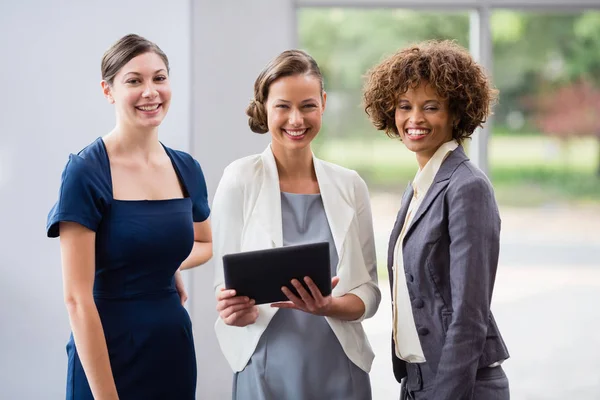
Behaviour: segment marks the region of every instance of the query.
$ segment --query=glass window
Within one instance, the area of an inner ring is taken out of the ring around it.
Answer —
[[[495,188],[503,223],[501,253],[493,309],[513,358],[505,362],[514,398],[561,399],[565,398],[594,399],[600,395],[600,382],[592,374],[600,357],[600,341],[594,333],[600,325],[600,314],[591,304],[600,304],[600,115],[600,12],[545,13],[498,10],[492,13],[491,26],[493,41],[493,79],[500,92],[500,101],[495,110],[493,130],[489,145],[490,175]]]
[[[509,377],[512,398],[577,399],[596,399],[600,391],[596,365],[600,355],[600,339],[596,333],[600,323],[600,315],[595,308],[600,302],[600,99],[600,13],[591,11],[554,13],[495,10],[490,17],[493,46],[493,81],[500,91],[500,100],[495,109],[489,145],[490,177],[495,188],[502,218],[501,256],[492,308],[512,356],[504,365]],[[387,55],[414,42],[430,39],[451,39],[468,48],[470,12],[428,12],[399,9],[303,8],[298,11],[299,45],[315,57],[323,71],[328,99],[323,128],[313,148],[318,157],[357,170],[368,183],[371,193],[382,299],[380,311],[364,324],[377,357],[371,375],[374,399],[398,398],[399,387],[392,376],[390,357],[391,314],[386,263],[387,242],[403,191],[416,172],[415,157],[398,141],[391,140],[371,126],[361,106],[362,77],[370,67]]]

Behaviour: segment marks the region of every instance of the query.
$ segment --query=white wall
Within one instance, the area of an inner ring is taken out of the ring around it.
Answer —
[[[63,305],[59,247],[59,241],[45,238],[46,215],[57,197],[60,176],[69,152],[75,152],[96,138],[111,130],[114,123],[114,114],[111,106],[104,100],[100,88],[100,61],[104,50],[125,33],[135,32],[157,42],[168,55],[172,66],[173,103],[166,121],[161,128],[161,139],[168,144],[185,150],[189,146],[190,126],[190,3],[186,0],[159,1],[155,0],[133,1],[105,0],[100,2],[27,0],[11,1],[0,2],[0,227],[0,374],[0,398],[13,400],[64,399],[66,364],[65,346],[69,333],[67,314]]]
[[[62,169],[70,152],[75,152],[112,129],[114,122],[113,108],[104,100],[100,90],[100,61],[104,50],[124,34],[135,32],[157,42],[170,58],[173,101],[167,119],[161,127],[161,140],[167,145],[192,152],[202,164],[212,198],[224,166],[236,158],[263,150],[269,138],[250,133],[243,111],[252,94],[254,79],[264,64],[282,50],[293,46],[295,35],[295,14],[292,0],[173,0],[168,2],[153,0],[106,0],[102,2],[21,0],[0,3],[0,88],[0,235],[0,399],[64,399],[66,368],[65,346],[69,333],[68,319],[62,299],[59,241],[45,238],[45,218],[56,198]],[[212,287],[212,264],[186,274],[191,297],[189,308],[193,319],[198,363],[198,399],[228,399],[231,389],[231,374],[217,346],[213,331],[216,315]]]

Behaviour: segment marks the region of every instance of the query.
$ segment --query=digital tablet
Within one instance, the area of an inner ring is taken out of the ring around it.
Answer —
[[[282,286],[288,287],[294,294],[299,295],[291,283],[291,279],[296,279],[302,283],[306,290],[310,293],[303,279],[306,275],[311,278],[324,296],[331,295],[331,274],[329,248],[329,242],[314,243],[290,246],[224,255],[223,261],[225,284],[226,289],[235,289],[238,296],[246,296],[255,300],[256,304],[262,304],[288,300],[281,290]]]

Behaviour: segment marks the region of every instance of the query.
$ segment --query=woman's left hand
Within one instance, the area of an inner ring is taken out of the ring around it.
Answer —
[[[181,305],[183,306],[188,298],[187,294],[181,274],[180,270],[177,270],[175,274],[175,286],[178,293],[180,297]]]
[[[290,301],[285,302],[279,302],[271,304],[271,307],[282,308],[295,309],[316,315],[323,316],[328,316],[330,313],[334,299],[331,295],[327,296],[323,296],[321,292],[311,278],[305,276],[304,281],[310,290],[310,294],[299,281],[295,279],[290,282],[292,284],[300,296],[300,297],[295,295],[286,287],[282,287],[282,291]],[[339,281],[339,277],[335,276],[332,280],[332,289],[336,287]]]

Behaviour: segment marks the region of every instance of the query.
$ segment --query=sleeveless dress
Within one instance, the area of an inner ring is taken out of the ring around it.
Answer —
[[[174,274],[184,260],[190,253],[194,242],[193,223],[204,221],[209,215],[206,186],[200,166],[190,155],[163,146],[171,161],[184,190],[185,198],[149,201],[145,200],[122,201],[113,199],[110,165],[103,139],[99,138],[76,155],[71,154],[63,172],[58,201],[49,213],[47,223],[47,236],[59,237],[59,221],[76,222],[96,232],[95,255],[95,276],[93,294],[104,332],[112,371],[118,393],[121,400],[195,399],[196,381],[196,362],[191,322],[175,288]],[[68,362],[66,400],[93,400],[92,394],[71,334],[67,346]]]
[[[233,400],[371,400],[370,378],[368,374],[350,361],[325,318],[297,310],[279,309],[262,335],[255,351],[244,370],[235,374],[233,381]],[[327,241],[330,245],[330,261],[332,277],[336,275],[338,256],[320,194],[296,194],[281,192],[281,200],[284,246]]]

